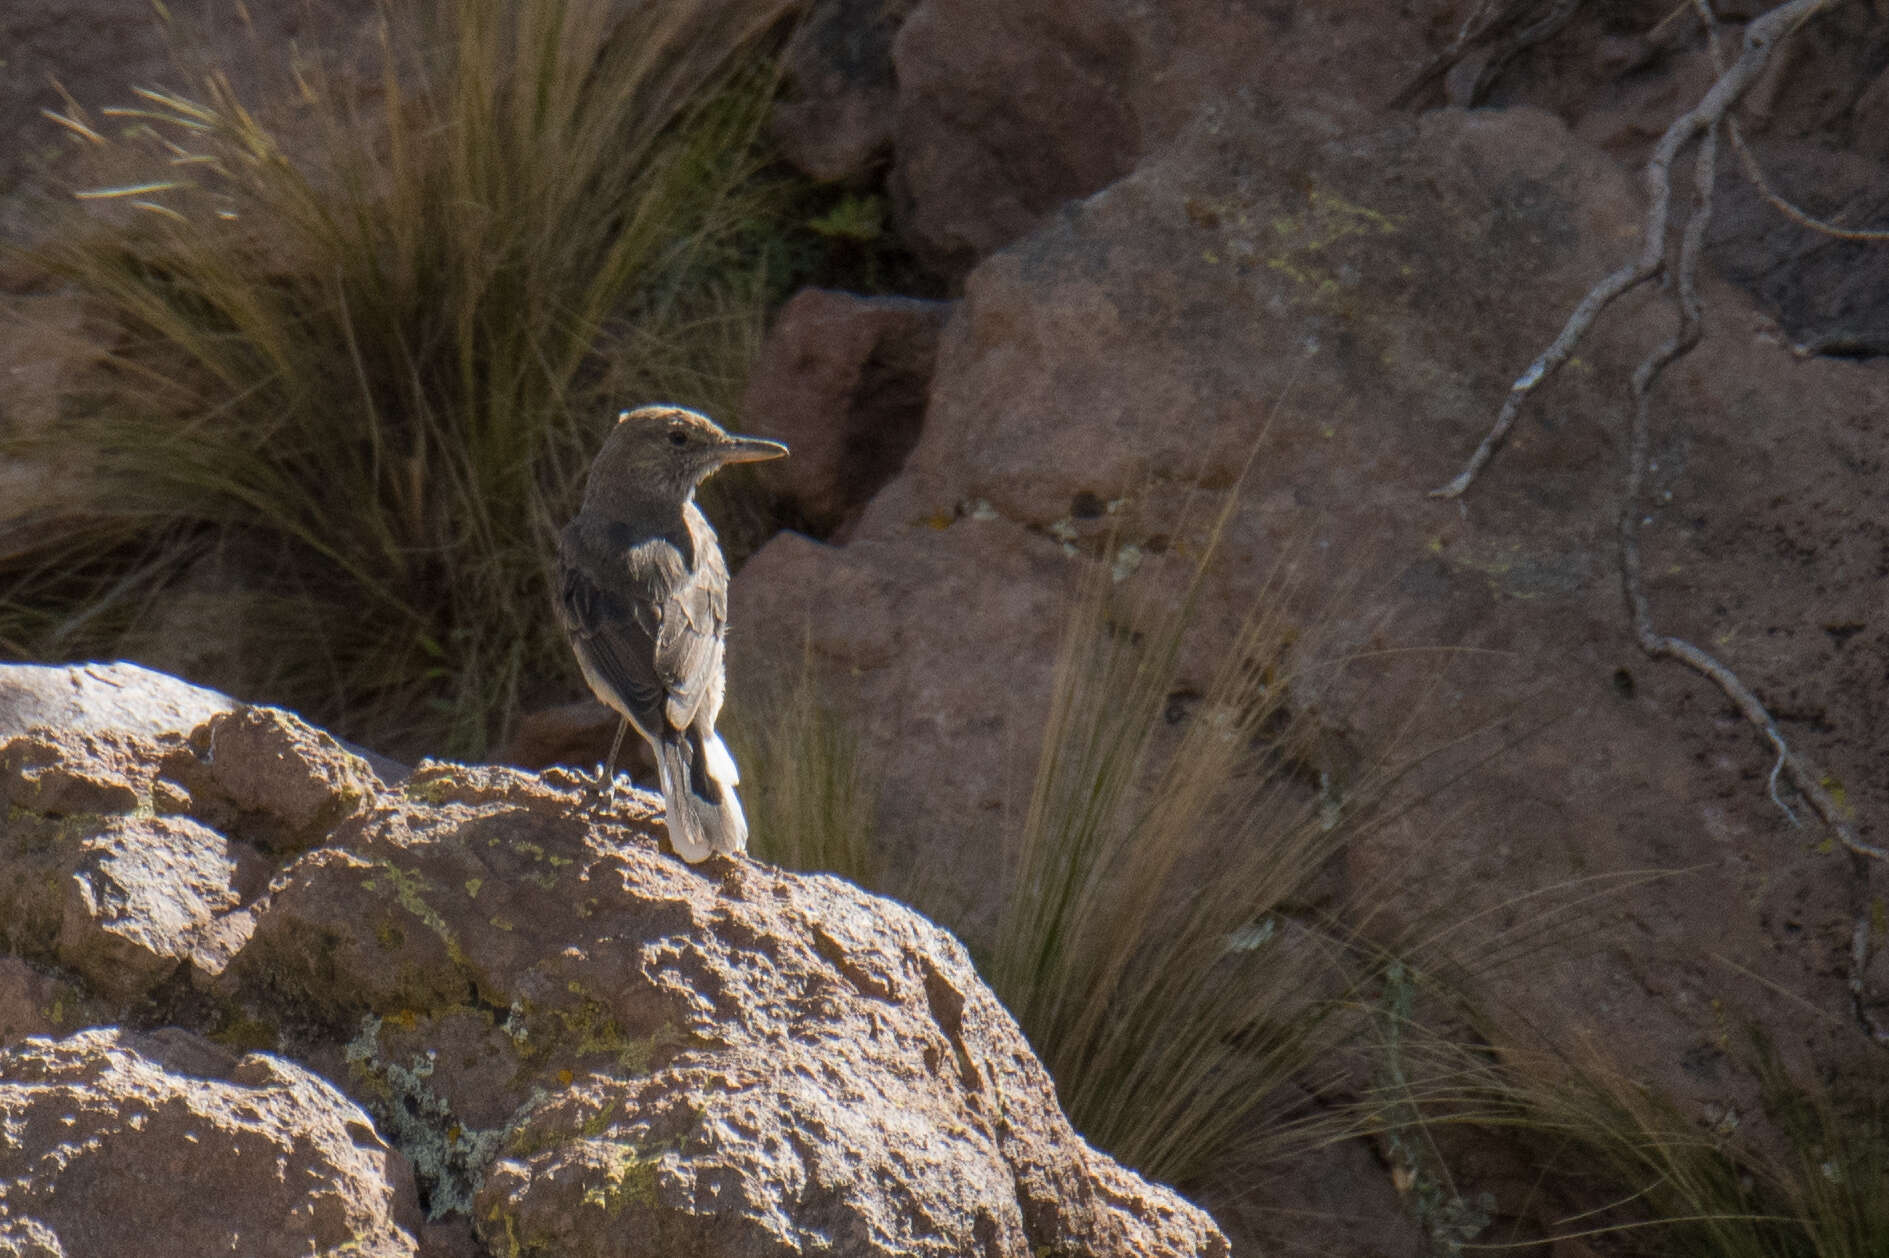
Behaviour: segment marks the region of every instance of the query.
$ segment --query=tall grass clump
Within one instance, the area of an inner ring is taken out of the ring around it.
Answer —
[[[764,683],[731,705],[724,722],[732,751],[743,770],[743,797],[751,827],[750,849],[756,857],[798,870],[834,873],[871,888],[880,872],[872,853],[873,815],[877,800],[876,779],[856,731],[822,698],[823,690],[810,650],[793,678],[768,690]]]
[[[245,100],[226,73],[206,72],[194,94],[140,90],[136,106],[61,119],[115,176],[82,194],[94,214],[64,227],[36,256],[94,302],[105,361],[53,430],[15,441],[15,450],[84,470],[90,491],[58,516],[0,544],[0,647],[47,657],[142,651],[235,636],[241,667],[224,681],[396,748],[475,755],[500,736],[530,675],[569,664],[548,612],[547,566],[587,464],[620,402],[668,399],[730,413],[761,325],[769,282],[768,221],[781,194],[762,178],[759,135],[775,83],[766,36],[788,6],[781,0],[669,0],[622,7],[599,0],[426,0],[383,6],[369,72],[298,60],[267,67],[286,85]]]
[[[1529,1247],[1548,1241],[1604,1241],[1608,1252],[1706,1258],[1886,1258],[1889,1254],[1889,1076],[1881,1046],[1864,1044],[1854,1070],[1807,1084],[1787,1070],[1767,1040],[1753,1032],[1750,1066],[1760,1088],[1756,1112],[1688,1105],[1625,1073],[1590,1041],[1548,1052],[1450,1042],[1413,1027],[1425,1057],[1426,1085],[1408,1096],[1406,1142],[1459,1128],[1501,1136],[1511,1157],[1528,1166],[1538,1186],[1537,1218],[1512,1233],[1506,1225],[1487,1230],[1474,1248],[1492,1251]],[[1432,1148],[1429,1163],[1446,1176],[1445,1158]]]
[[[1063,638],[1031,799],[1016,838],[1016,875],[990,959],[991,978],[1049,1068],[1072,1120],[1086,1136],[1147,1174],[1182,1183],[1290,1134],[1284,1087],[1345,1036],[1345,1014],[1373,966],[1312,899],[1313,881],[1357,831],[1374,788],[1311,767],[1320,646],[1299,634],[1282,610],[1299,579],[1287,564],[1252,592],[1252,608],[1197,696],[1182,684],[1182,650],[1196,626],[1203,583],[1233,506],[1229,499],[1179,597],[1125,600],[1107,562],[1096,564]]]

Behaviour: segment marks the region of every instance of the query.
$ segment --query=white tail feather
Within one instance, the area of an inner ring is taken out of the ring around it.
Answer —
[[[747,823],[734,788],[739,779],[737,767],[721,738],[711,731],[700,743],[705,775],[717,799],[706,799],[692,790],[684,742],[664,740],[656,749],[671,845],[685,861],[698,864],[712,853],[733,854],[746,850]]]

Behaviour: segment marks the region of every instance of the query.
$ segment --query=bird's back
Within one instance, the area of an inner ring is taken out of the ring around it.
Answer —
[[[724,698],[724,642],[728,573],[713,528],[691,500],[682,513],[680,537],[666,529],[650,536],[621,521],[581,512],[560,535],[558,611],[591,690],[636,727],[656,753],[674,846],[688,860],[702,860],[710,851],[737,852],[745,848],[747,825],[735,793],[739,773],[714,728]]]

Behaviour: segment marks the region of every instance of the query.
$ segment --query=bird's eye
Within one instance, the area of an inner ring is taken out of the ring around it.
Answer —
[[[681,447],[688,444],[688,437],[686,433],[679,429],[672,429],[668,435],[669,442],[672,446]]]

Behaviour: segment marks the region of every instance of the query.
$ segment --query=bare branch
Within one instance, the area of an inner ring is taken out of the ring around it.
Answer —
[[[1889,229],[1851,228],[1811,215],[1776,192],[1743,137],[1742,129],[1735,118],[1730,120],[1730,135],[1746,176],[1766,202],[1787,218],[1805,228],[1836,239],[1855,242],[1889,242]]]
[[[1810,214],[1776,192],[1746,141],[1738,118],[1734,115],[1728,118],[1730,136],[1746,177],[1764,200],[1781,215],[1807,229],[1836,239],[1868,243],[1889,240],[1889,229],[1863,229],[1846,227]],[[1703,25],[1716,72],[1722,76],[1727,69],[1718,32],[1718,24],[1707,0],[1691,0],[1692,7]]]
[[[1386,102],[1386,109],[1403,109],[1450,69],[1471,44],[1479,40],[1500,23],[1514,21],[1515,3],[1498,9],[1497,0],[1482,0],[1465,19],[1449,45],[1435,56]]]
[[[1463,494],[1504,441],[1528,395],[1564,363],[1603,310],[1620,295],[1670,269],[1679,326],[1635,369],[1628,465],[1617,527],[1623,589],[1637,642],[1648,658],[1676,660],[1714,683],[1767,742],[1775,756],[1766,792],[1794,826],[1798,818],[1778,793],[1778,779],[1784,776],[1846,850],[1858,872],[1847,982],[1854,1018],[1872,1039],[1889,1045],[1889,1029],[1870,1011],[1865,980],[1871,941],[1869,904],[1859,889],[1867,885],[1867,860],[1889,861],[1889,850],[1862,841],[1813,768],[1793,751],[1762,701],[1729,667],[1692,643],[1661,633],[1655,625],[1645,587],[1639,536],[1641,495],[1649,462],[1651,393],[1665,368],[1695,347],[1702,334],[1702,305],[1696,280],[1718,171],[1719,130],[1723,123],[1749,175],[1766,199],[1795,222],[1848,240],[1889,239],[1889,232],[1857,232],[1813,219],[1771,191],[1729,113],[1762,71],[1780,43],[1806,21],[1839,0],[1790,0],[1747,25],[1739,60],[1727,66],[1719,46],[1717,24],[1708,0],[1689,0],[1704,25],[1719,76],[1697,104],[1667,128],[1643,170],[1649,199],[1639,254],[1590,288],[1552,343],[1511,386],[1493,427],[1456,478],[1432,494],[1449,499]],[[1683,230],[1676,259],[1668,261],[1672,165],[1695,138],[1692,210]]]
[[[1548,13],[1531,21],[1530,12],[1541,7],[1539,0],[1482,0],[1464,20],[1450,44],[1428,61],[1386,104],[1387,109],[1406,108],[1465,59],[1465,54],[1474,45],[1493,45],[1468,90],[1467,100],[1457,99],[1453,103],[1475,104],[1508,62],[1528,48],[1549,39],[1569,22],[1584,0],[1552,0]]]
[[[1841,0],[1790,0],[1749,23],[1745,30],[1743,54],[1715,82],[1699,103],[1669,126],[1648,160],[1644,174],[1649,200],[1640,255],[1593,286],[1570,316],[1560,335],[1512,385],[1494,425],[1457,477],[1431,493],[1433,497],[1454,498],[1463,494],[1506,438],[1527,396],[1567,361],[1580,338],[1613,300],[1661,272],[1670,213],[1672,164],[1688,143],[1716,126],[1762,72],[1779,43],[1805,21]]]
[[[1638,538],[1639,504],[1650,450],[1650,391],[1665,367],[1691,350],[1701,337],[1702,303],[1697,290],[1697,269],[1712,211],[1717,171],[1718,127],[1708,123],[1695,154],[1693,209],[1682,236],[1674,289],[1681,322],[1673,337],[1652,352],[1636,369],[1632,383],[1634,402],[1628,471],[1618,524],[1624,590],[1639,644],[1649,658],[1673,658],[1716,683],[1773,748],[1786,777],[1849,852],[1889,862],[1889,851],[1862,841],[1809,767],[1790,749],[1765,706],[1737,675],[1708,653],[1686,641],[1657,632],[1645,591]],[[1670,197],[1670,172],[1663,172],[1666,192]],[[1700,2],[1710,30],[1710,11]]]
[[[1471,106],[1479,102],[1509,62],[1534,45],[1544,42],[1556,35],[1570,22],[1583,0],[1555,0],[1553,7],[1547,14],[1517,33],[1492,52],[1467,92],[1467,99],[1459,102]]]

